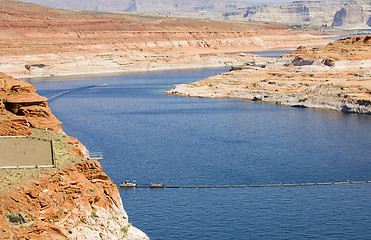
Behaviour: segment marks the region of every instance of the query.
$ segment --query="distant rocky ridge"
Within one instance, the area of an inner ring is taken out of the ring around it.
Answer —
[[[186,0],[188,1],[182,0],[104,0],[106,1],[98,0],[82,0],[78,1],[72,0],[57,1],[53,0],[21,0],[25,2],[31,2],[45,6],[64,9],[82,9],[105,12],[119,11],[124,12],[147,13],[185,12],[200,11],[212,11],[223,12],[227,10],[235,10],[239,7],[246,5],[241,3],[243,2],[232,0]]]
[[[367,28],[371,27],[371,0],[350,0],[348,1],[332,1],[328,2],[324,1],[296,1],[291,4],[269,5],[250,7],[229,12],[224,14],[225,19],[235,20],[254,21],[277,22],[283,23],[287,25],[297,26],[317,26],[338,27],[351,29],[360,28]]]
[[[235,68],[229,72],[210,77],[194,83],[177,85],[174,89],[168,91],[167,94],[195,97],[206,97],[217,98],[224,97],[239,98],[257,101],[269,102],[296,107],[305,107],[331,109],[351,113],[371,114],[371,35],[345,38],[332,43],[322,48],[309,48],[301,47],[292,53],[283,56],[274,63],[268,64],[263,67],[255,66],[247,66]]]
[[[361,28],[369,28],[371,25],[371,0],[317,1],[295,1],[290,4],[274,4],[254,6],[249,6],[254,3],[250,1],[206,0],[201,1],[195,0],[190,0],[186,1],[180,0],[107,0],[79,1],[67,0],[63,1],[45,0],[21,0],[25,2],[31,2],[50,7],[65,9],[86,9],[96,11],[108,12],[113,11],[164,14],[176,16],[215,19],[219,19],[245,21],[277,22],[297,27],[304,26],[314,26],[335,27],[348,29]]]

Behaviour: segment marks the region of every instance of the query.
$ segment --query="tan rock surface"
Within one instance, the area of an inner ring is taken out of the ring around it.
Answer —
[[[247,66],[233,69],[233,71],[210,77],[195,83],[178,85],[166,94],[171,94],[196,97],[230,97],[269,102],[299,107],[310,107],[331,109],[348,112],[371,114],[371,36],[360,36],[339,40],[325,47],[313,49],[300,48],[296,51],[277,60],[274,64],[266,65],[265,68]]]
[[[176,69],[194,67],[213,67],[234,64],[243,64],[252,60],[249,54],[243,57],[239,54],[232,55],[223,53],[254,51],[281,48],[294,49],[301,45],[325,45],[328,41],[312,35],[295,31],[282,24],[270,23],[215,21],[195,19],[123,13],[101,13],[85,11],[59,10],[11,0],[0,0],[0,11],[4,13],[0,15],[0,71],[18,77],[41,76],[113,72],[158,70],[163,69]]]

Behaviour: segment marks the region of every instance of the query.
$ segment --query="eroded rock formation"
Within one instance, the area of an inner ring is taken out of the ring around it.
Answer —
[[[124,209],[117,187],[103,171],[99,163],[87,161],[75,164],[62,170],[56,170],[51,173],[47,172],[39,179],[26,183],[21,187],[0,195],[0,227],[1,239],[90,239],[149,239],[144,233],[132,226],[128,221],[128,217]]]
[[[231,97],[282,104],[297,107],[310,107],[331,109],[346,112],[371,114],[371,36],[358,36],[339,40],[321,48],[306,48],[300,47],[297,51],[279,58],[275,63],[266,65],[262,68],[255,66],[249,66],[236,68],[229,72],[210,77],[195,83],[178,85],[166,94],[200,97]]]
[[[4,136],[13,135],[31,135],[30,127],[35,128],[46,128],[58,132],[62,132],[61,123],[51,112],[47,103],[47,98],[38,95],[35,88],[32,85],[0,73],[0,135]]]

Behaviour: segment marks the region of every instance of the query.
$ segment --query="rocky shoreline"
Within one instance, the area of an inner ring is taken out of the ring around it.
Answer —
[[[106,175],[98,162],[88,161],[74,164],[64,169],[45,172],[40,178],[27,182],[20,188],[12,190],[9,194],[0,194],[0,201],[2,205],[0,209],[0,217],[1,239],[119,239],[135,239],[142,240],[149,239],[144,233],[130,224],[122,203],[117,187]],[[9,218],[12,214],[20,219],[18,222]]]
[[[262,58],[255,55],[245,53],[227,54],[221,53],[197,55],[187,54],[176,54],[172,56],[168,55],[153,55],[146,53],[133,53],[128,57],[124,58],[119,56],[110,54],[95,56],[84,56],[72,58],[58,57],[58,61],[49,60],[43,57],[41,62],[49,64],[31,64],[27,65],[27,70],[24,66],[24,57],[7,57],[12,61],[6,67],[4,63],[2,69],[17,79],[24,78],[57,77],[66,76],[89,75],[96,75],[122,73],[143,72],[190,69],[207,68],[214,68],[238,66],[244,65],[248,63],[266,64],[270,59]],[[23,72],[18,70],[24,68]]]
[[[318,44],[324,44],[330,41],[304,34],[297,39],[299,37],[293,34],[294,40],[288,44],[287,42],[280,45],[274,45],[272,40],[267,39],[263,36],[258,37],[261,45],[253,43],[249,45],[250,40],[248,39],[241,43],[232,40],[228,40],[230,43],[226,46],[213,45],[206,47],[185,47],[174,50],[160,49],[156,52],[150,49],[144,50],[126,50],[124,53],[120,51],[113,51],[81,54],[75,53],[71,53],[65,54],[61,53],[30,55],[0,56],[0,71],[17,78],[28,78],[51,77],[78,75],[105,74],[114,73],[159,71],[166,70],[176,70],[202,68],[211,68],[240,66],[248,64],[255,64],[260,65],[265,64],[271,59],[262,58],[256,55],[246,53],[256,51],[268,51],[294,49],[300,45],[312,46]],[[284,39],[285,35],[275,37]],[[144,45],[152,45],[145,41]],[[237,47],[230,47],[236,43]],[[306,42],[305,38],[311,39]],[[241,44],[246,45],[246,46],[237,46]]]
[[[210,77],[195,83],[176,85],[174,89],[167,91],[166,94],[170,94],[193,97],[204,97],[217,98],[228,97],[246,99],[256,101],[269,102],[296,107],[321,108],[351,113],[371,114],[371,36],[358,36],[339,40],[322,48],[308,48],[300,47],[294,52],[280,58],[272,64],[268,64],[263,67],[247,66],[236,68],[229,72]]]

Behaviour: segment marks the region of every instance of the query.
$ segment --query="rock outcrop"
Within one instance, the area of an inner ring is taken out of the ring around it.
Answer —
[[[178,95],[197,97],[230,97],[269,102],[297,107],[307,107],[331,109],[345,112],[371,114],[371,36],[358,36],[339,40],[321,48],[306,48],[300,47],[297,51],[279,58],[275,63],[266,65],[264,67],[250,66],[236,68],[229,72],[210,77],[195,83],[178,85],[166,93]]]
[[[371,27],[368,23],[368,19],[371,17],[371,13],[368,11],[371,10],[371,1],[369,0],[367,1],[352,1],[346,4],[343,5],[341,9],[337,11],[334,17],[332,24],[332,26],[336,27],[353,26],[360,27],[364,27],[366,26]]]
[[[355,36],[347,38],[340,39],[325,46],[320,48],[312,48],[300,47],[295,51],[291,53],[285,55],[284,57],[317,59],[327,59],[333,61],[354,61],[369,60],[371,55],[371,35],[365,35],[363,36]]]
[[[103,171],[99,163],[90,161],[75,164],[62,170],[56,170],[51,173],[47,172],[39,179],[26,183],[21,187],[0,195],[0,225],[1,239],[90,239],[149,239],[144,233],[132,226],[128,221],[128,217],[124,209],[117,187]]]
[[[226,19],[235,20],[255,21],[278,22],[295,26],[328,26],[339,27],[348,29],[363,28],[367,28],[371,27],[369,20],[371,16],[371,0],[352,0],[350,1],[296,1],[290,4],[269,5],[250,7],[227,13],[224,15]]]
[[[35,88],[32,85],[0,73],[0,136],[17,135],[31,135],[30,127],[35,128],[49,129],[58,132],[62,132],[61,123],[51,112],[47,103],[47,98],[38,95]]]
[[[12,76],[21,77],[64,75],[70,74],[157,70],[166,69],[177,69],[193,67],[212,67],[246,63],[252,60],[249,56],[245,57],[238,54],[228,54],[279,48],[294,49],[300,45],[315,46],[327,44],[328,40],[305,33],[295,31],[282,24],[276,23],[268,23],[217,21],[124,13],[104,13],[84,11],[58,10],[31,4],[9,0],[0,0],[0,9],[4,14],[0,14],[0,45],[2,52],[0,59],[0,71]]]

